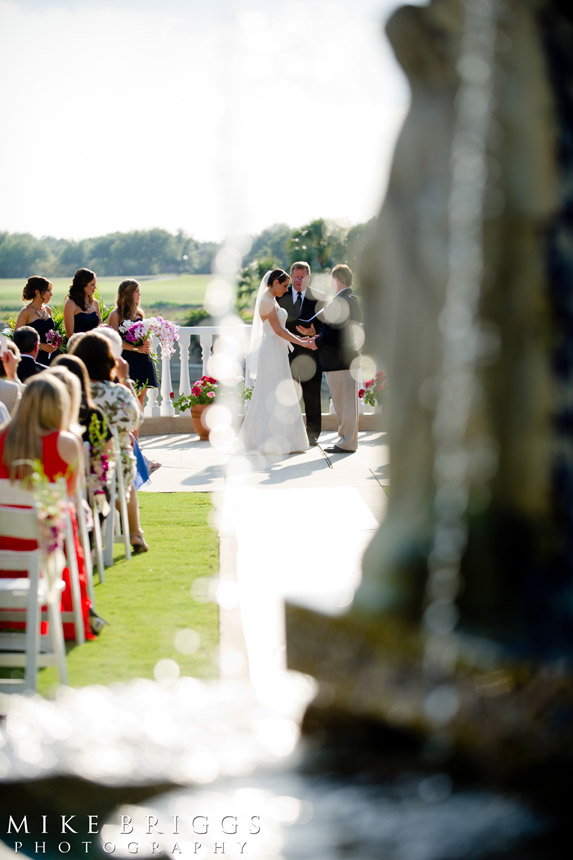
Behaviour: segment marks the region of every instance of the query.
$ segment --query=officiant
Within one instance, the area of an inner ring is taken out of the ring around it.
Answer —
[[[306,429],[310,446],[317,445],[321,430],[321,398],[322,370],[317,358],[317,353],[295,345],[289,357],[292,377],[300,383],[306,418]],[[297,261],[290,267],[291,284],[285,294],[277,300],[279,305],[287,310],[286,329],[297,336],[297,326],[303,321],[309,320],[325,305],[325,296],[315,291],[309,283],[311,275],[310,265],[304,261]],[[320,330],[321,322],[315,319],[315,333]]]
[[[328,453],[341,454],[352,453],[357,450],[359,413],[358,406],[358,387],[356,375],[351,371],[352,364],[359,356],[359,346],[362,340],[360,328],[362,317],[358,299],[352,291],[353,273],[349,266],[341,264],[334,267],[331,274],[335,297],[309,326],[297,325],[298,333],[312,336],[316,333],[315,341],[320,365],[325,372],[338,422],[338,437],[334,445],[324,450]],[[321,322],[317,326],[318,318]]]

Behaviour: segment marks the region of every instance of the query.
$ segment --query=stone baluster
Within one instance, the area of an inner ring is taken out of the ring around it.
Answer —
[[[191,390],[189,371],[189,350],[190,346],[191,332],[180,328],[179,346],[180,358],[180,374],[179,395],[189,395]]]
[[[170,395],[172,388],[170,360],[170,354],[164,353],[161,347],[161,383],[160,385],[161,397],[160,416],[171,416],[175,414]]]
[[[144,417],[157,417],[161,414],[158,402],[158,390],[155,388],[149,388],[146,393],[146,401],[144,411]]]
[[[144,410],[144,417],[150,418],[151,417],[159,417],[161,413],[158,401],[158,388],[147,388]],[[154,336],[152,336],[152,353],[157,354],[159,349],[159,340]]]
[[[213,335],[210,333],[202,333],[199,335],[202,352],[203,375],[210,375],[208,369],[208,362],[211,354],[213,341]]]

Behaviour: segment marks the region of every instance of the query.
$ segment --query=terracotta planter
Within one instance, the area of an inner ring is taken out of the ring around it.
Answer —
[[[210,404],[198,404],[191,407],[191,413],[193,424],[195,431],[199,437],[199,439],[205,441],[209,439],[210,432],[209,429],[203,421],[203,414],[205,410],[209,408]]]

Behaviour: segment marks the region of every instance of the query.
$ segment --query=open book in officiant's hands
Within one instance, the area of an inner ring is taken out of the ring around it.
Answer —
[[[312,323],[312,322],[319,314],[323,313],[324,309],[325,308],[321,308],[309,319],[305,320],[303,319],[299,319],[298,322],[306,325]]]
[[[309,327],[305,327],[301,325],[296,325],[296,331],[305,336],[312,337],[316,336],[316,331],[312,323]]]

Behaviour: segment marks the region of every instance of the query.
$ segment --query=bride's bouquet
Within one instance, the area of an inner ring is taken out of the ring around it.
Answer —
[[[135,346],[141,346],[152,335],[156,335],[160,342],[163,354],[170,356],[174,354],[175,350],[174,344],[179,338],[179,326],[159,316],[140,320],[133,321],[125,320],[119,325],[119,330],[125,340]]]

